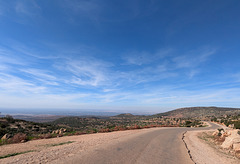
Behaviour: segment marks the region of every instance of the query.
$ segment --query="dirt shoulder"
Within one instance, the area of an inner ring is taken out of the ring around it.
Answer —
[[[238,164],[240,163],[240,159],[234,157],[226,152],[222,151],[217,147],[209,142],[208,141],[206,138],[202,137],[202,133],[212,133],[215,131],[210,130],[208,131],[188,131],[185,135],[185,141],[189,149],[193,159],[195,163],[200,164],[227,164],[225,163],[232,164]]]
[[[128,139],[136,136],[140,133],[146,133],[150,131],[156,129],[154,128],[150,129],[132,130],[124,131],[120,131],[108,133],[100,133],[83,135],[75,136],[70,136],[57,138],[37,140],[31,141],[24,143],[6,145],[0,146],[0,156],[4,156],[9,154],[25,152],[27,153],[6,158],[0,159],[0,163],[8,164],[18,163],[16,164],[35,163],[54,163],[54,161],[59,161],[59,159],[71,158],[73,156],[79,153],[83,155],[101,146],[101,147],[107,144],[115,143],[121,141],[128,140]],[[32,150],[34,152],[27,152]],[[163,129],[165,128],[160,128]]]

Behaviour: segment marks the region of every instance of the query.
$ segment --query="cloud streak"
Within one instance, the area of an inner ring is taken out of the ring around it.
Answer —
[[[189,52],[191,54],[178,56],[174,58],[173,57],[173,62],[175,63],[177,68],[191,68],[199,66],[200,64],[204,62],[212,55],[216,53],[216,50],[214,49],[202,49],[204,50],[200,50]]]
[[[191,84],[186,82],[190,76],[193,80],[195,75],[202,71],[200,66],[209,60],[211,56],[215,54],[217,50],[211,49],[203,49],[195,51],[189,51],[183,54],[190,54],[195,53],[194,58],[187,55],[178,55],[175,50],[171,49],[162,50],[152,54],[148,52],[140,53],[133,53],[119,63],[113,63],[93,56],[89,50],[69,49],[64,49],[60,55],[55,46],[51,51],[58,55],[53,58],[51,55],[41,55],[41,51],[37,56],[33,49],[29,49],[22,45],[20,46],[16,45],[15,48],[0,47],[0,52],[1,63],[0,72],[0,88],[6,96],[0,102],[3,103],[2,107],[6,106],[7,98],[17,102],[15,104],[24,109],[27,96],[31,102],[28,107],[38,106],[44,108],[50,108],[54,107],[59,108],[69,107],[76,108],[92,108],[125,106],[148,106],[155,110],[157,105],[168,107],[176,105],[199,104],[211,104],[211,102],[218,104],[229,103],[239,100],[233,96],[238,97],[238,88],[221,89],[217,91],[213,89],[209,90],[201,89],[197,92],[191,89]],[[182,69],[189,71],[189,75],[183,75]],[[180,76],[183,82],[179,82],[175,85]],[[204,84],[203,88],[208,85]],[[168,84],[164,83],[168,80]],[[231,93],[230,97],[226,98]],[[18,54],[17,58],[14,57]]]
[[[126,63],[124,64],[129,65],[137,65],[139,66],[153,63],[154,62],[164,58],[171,54],[173,51],[172,49],[161,49],[163,50],[159,50],[155,53],[151,53],[143,51],[141,52],[134,51],[126,54],[123,57],[123,61],[124,59]]]

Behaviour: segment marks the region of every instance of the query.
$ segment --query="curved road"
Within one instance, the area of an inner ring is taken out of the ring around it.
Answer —
[[[188,164],[193,163],[190,158],[188,152],[182,139],[182,136],[185,131],[190,131],[204,129],[202,130],[216,129],[220,126],[210,123],[213,127],[201,128],[156,128],[155,130],[144,133],[140,133],[136,136],[125,141],[121,141],[113,145],[100,148],[96,149],[90,153],[83,156],[75,156],[70,159],[66,159],[66,161],[62,161],[59,163],[66,163],[97,164],[147,164],[145,163],[154,164]]]

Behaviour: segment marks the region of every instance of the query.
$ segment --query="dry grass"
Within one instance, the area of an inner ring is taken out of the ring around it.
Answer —
[[[27,153],[32,152],[34,151],[32,150],[23,152],[8,154],[3,156],[0,156],[0,159],[6,158],[18,155]]]
[[[66,142],[62,142],[60,143],[47,145],[48,147],[52,147],[57,146],[68,144],[75,142],[76,141],[70,141]]]

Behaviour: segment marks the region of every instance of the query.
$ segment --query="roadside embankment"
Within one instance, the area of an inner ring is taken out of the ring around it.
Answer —
[[[204,137],[202,134],[206,133],[211,134],[215,131],[212,130],[207,130],[209,131],[189,131],[183,135],[186,137],[184,139],[190,152],[192,158],[195,163],[200,164],[238,164],[240,163],[240,159],[237,158],[226,152],[222,151],[220,151],[219,147],[217,147],[214,143],[210,142],[209,142],[208,138]]]

